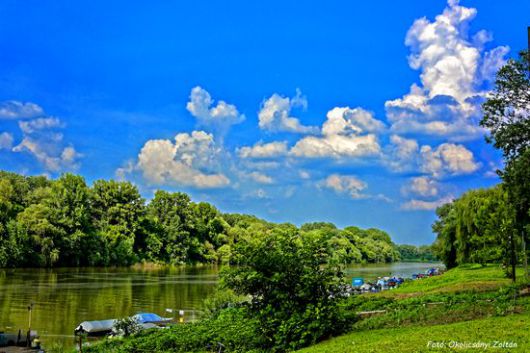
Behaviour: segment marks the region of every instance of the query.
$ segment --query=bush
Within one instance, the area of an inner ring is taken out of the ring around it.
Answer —
[[[142,331],[126,339],[119,339],[105,340],[88,347],[85,351],[89,353],[119,353],[150,352],[155,353],[170,352],[204,352],[221,344],[225,347],[224,352],[234,352],[234,353],[255,351],[264,344],[256,334],[258,322],[250,317],[244,308],[227,308],[219,312],[215,318],[207,318],[197,322],[176,325],[169,328],[148,330]]]

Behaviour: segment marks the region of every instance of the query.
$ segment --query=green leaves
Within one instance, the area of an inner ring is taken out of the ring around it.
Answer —
[[[524,152],[530,147],[530,82],[528,56],[527,52],[523,51],[519,53],[519,60],[510,59],[506,65],[501,68],[497,74],[494,92],[483,105],[484,116],[480,123],[484,127],[489,130],[490,134],[488,141],[493,143],[495,147],[502,150],[507,161],[516,158]]]

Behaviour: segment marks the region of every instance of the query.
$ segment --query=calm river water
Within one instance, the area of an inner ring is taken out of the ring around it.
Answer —
[[[165,312],[166,309],[185,310],[188,319],[193,319],[193,315],[197,315],[203,300],[214,291],[218,280],[218,267],[185,267],[169,268],[151,269],[123,268],[103,268],[31,269],[0,270],[0,331],[16,331],[20,328],[26,330],[28,325],[28,304],[34,302],[32,329],[38,331],[44,346],[49,346],[56,342],[69,346],[73,344],[73,329],[82,321],[124,317],[140,312],[153,312],[165,317],[173,315]],[[422,272],[429,268],[441,264],[411,263],[396,263],[352,266],[345,271],[348,277],[363,277],[368,280],[374,279],[378,276],[397,275],[408,277],[413,273]]]

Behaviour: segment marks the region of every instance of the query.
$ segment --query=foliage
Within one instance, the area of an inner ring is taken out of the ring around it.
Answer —
[[[495,147],[501,150],[508,161],[518,157],[530,147],[530,117],[529,113],[530,101],[530,70],[527,51],[521,51],[518,60],[511,59],[497,73],[494,92],[483,105],[484,115],[480,125],[489,130],[490,134],[488,141],[493,143]]]
[[[248,306],[250,312],[259,322],[258,331],[263,338],[267,349],[271,351],[285,351],[312,344],[341,331],[348,327],[348,323],[338,306],[341,297],[342,271],[333,261],[330,249],[325,245],[326,233],[312,231],[304,233],[291,226],[287,226],[282,229],[276,229],[257,238],[239,242],[234,249],[237,254],[239,266],[225,270],[222,275],[222,284],[238,294],[251,296],[251,300]]]
[[[90,187],[81,176],[66,173],[54,181],[43,177],[28,177],[0,171],[0,267],[103,266],[130,265],[137,262],[156,262],[173,264],[208,263],[234,264],[238,261],[234,249],[238,242],[256,238],[276,230],[297,229],[291,224],[273,224],[249,215],[223,214],[210,204],[204,202],[194,203],[186,193],[177,192],[157,191],[149,203],[144,200],[135,186],[128,182],[97,180]],[[333,251],[333,261],[337,263],[388,262],[399,260],[399,255],[388,234],[380,230],[351,227],[341,230],[329,223],[317,222],[302,226],[300,232],[315,237],[319,237],[328,251]]]

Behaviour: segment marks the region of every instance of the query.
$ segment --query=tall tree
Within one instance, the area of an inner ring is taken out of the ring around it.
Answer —
[[[522,244],[528,243],[528,233],[526,229],[529,223],[530,193],[530,181],[526,172],[530,167],[528,153],[530,146],[530,59],[527,52],[521,51],[518,60],[511,59],[497,73],[494,92],[483,105],[484,116],[480,124],[489,130],[490,134],[486,139],[502,151],[505,159],[506,169],[501,174],[508,190],[510,200],[516,211],[516,228],[521,233]],[[512,246],[510,253],[513,278],[515,282],[516,253],[515,244],[515,235],[509,235]],[[526,263],[527,254],[523,254]]]

